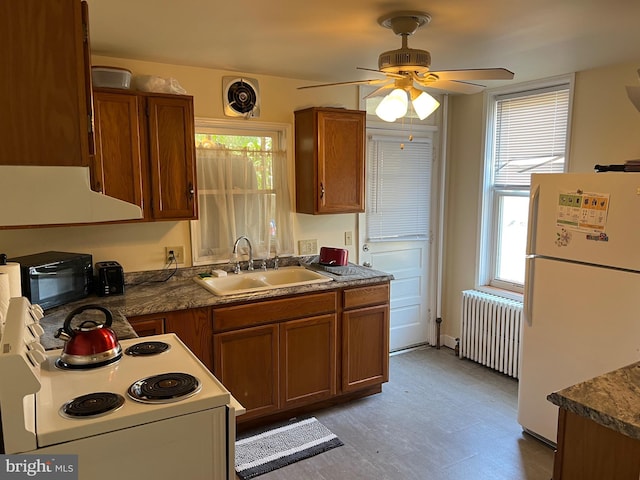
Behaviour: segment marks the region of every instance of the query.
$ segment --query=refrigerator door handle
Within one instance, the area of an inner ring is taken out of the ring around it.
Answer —
[[[535,184],[530,194],[530,199],[528,217],[527,246],[526,244],[526,255],[531,255],[535,253],[535,234],[537,227],[537,221],[539,204],[540,184]]]
[[[535,265],[535,256],[527,256],[525,259],[525,280],[523,300],[523,310],[524,318],[528,325],[528,326],[532,326],[532,321],[533,289],[533,284]]]

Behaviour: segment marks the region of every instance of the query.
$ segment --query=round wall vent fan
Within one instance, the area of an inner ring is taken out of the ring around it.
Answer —
[[[260,97],[258,83],[257,79],[242,77],[223,77],[223,103],[225,116],[234,117],[257,118],[260,114]]]

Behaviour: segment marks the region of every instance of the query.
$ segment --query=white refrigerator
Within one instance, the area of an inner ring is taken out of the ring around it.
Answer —
[[[558,408],[546,400],[548,394],[640,360],[640,173],[586,173],[582,174],[533,174],[531,186],[524,305],[525,318],[522,330],[518,404],[518,421],[526,431],[552,444],[557,443],[557,422]]]

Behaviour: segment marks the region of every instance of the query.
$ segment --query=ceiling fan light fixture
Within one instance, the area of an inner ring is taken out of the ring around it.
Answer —
[[[419,119],[423,120],[433,113],[441,104],[433,97],[425,91],[421,91],[413,87],[410,94],[413,107]]]
[[[393,122],[407,113],[408,103],[407,93],[402,89],[397,88],[386,96],[385,96],[376,109],[376,115],[383,120],[387,122]]]

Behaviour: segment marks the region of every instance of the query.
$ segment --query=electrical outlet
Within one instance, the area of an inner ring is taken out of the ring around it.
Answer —
[[[184,246],[175,246],[173,247],[165,247],[165,258],[168,263],[171,259],[171,252],[173,252],[173,256],[177,264],[184,263]]]
[[[352,245],[353,241],[353,236],[352,231],[348,231],[344,233],[344,244],[347,246]]]
[[[299,251],[300,255],[313,255],[317,253],[318,249],[317,243],[317,239],[312,239],[308,240],[302,240],[298,241]]]

